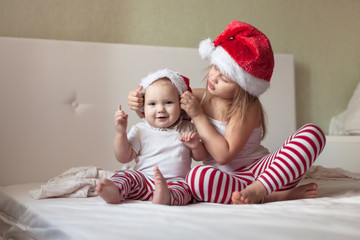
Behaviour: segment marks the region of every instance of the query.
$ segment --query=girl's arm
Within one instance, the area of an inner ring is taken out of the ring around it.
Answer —
[[[207,150],[211,156],[215,159],[218,164],[224,165],[229,163],[240,153],[254,129],[259,126],[259,121],[252,121],[246,120],[252,118],[249,116],[247,116],[243,123],[235,126],[235,121],[230,121],[225,131],[224,137],[217,133],[213,126],[209,121],[205,114],[200,114],[193,119],[195,125]]]
[[[115,116],[114,121],[116,132],[114,140],[114,146],[113,146],[116,159],[121,163],[127,163],[134,159],[137,156],[135,152],[128,141],[126,129],[127,129],[127,122],[128,116],[125,112],[121,110],[121,105],[119,105],[119,109],[115,112]]]
[[[183,95],[184,99],[181,100],[182,107],[192,119],[207,151],[219,164],[227,164],[233,160],[240,152],[246,143],[253,130],[261,124],[261,112],[259,102],[255,102],[250,106],[242,123],[238,123],[237,117],[233,117],[228,124],[224,136],[218,134],[202,110],[197,98],[188,92],[186,97],[184,93]]]
[[[141,92],[143,88],[144,87],[140,85],[138,88],[138,89],[130,91],[128,97],[128,105],[130,109],[135,111],[140,118],[144,118],[144,116],[142,112],[140,110],[142,106],[143,108],[143,104],[144,98],[143,100],[143,95]]]

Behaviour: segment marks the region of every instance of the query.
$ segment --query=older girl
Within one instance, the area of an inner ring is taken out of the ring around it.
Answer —
[[[212,65],[207,77],[207,89],[197,89],[194,93],[186,92],[182,95],[181,106],[192,119],[208,152],[210,157],[204,161],[205,166],[198,166],[192,169],[186,178],[195,198],[200,201],[223,203],[247,204],[284,199],[317,197],[317,187],[314,183],[303,186],[293,191],[295,187],[323,149],[325,142],[325,137],[321,129],[313,124],[306,124],[295,133],[275,152],[270,154],[260,143],[265,134],[266,129],[263,109],[259,99],[260,95],[268,89],[274,66],[274,55],[269,40],[262,32],[250,25],[239,21],[234,21],[213,41],[206,39],[200,43],[199,52],[202,58],[210,60]]]

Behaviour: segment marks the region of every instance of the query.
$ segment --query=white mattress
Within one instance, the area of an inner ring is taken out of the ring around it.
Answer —
[[[313,181],[318,182],[320,198],[278,202],[258,205],[226,205],[202,203],[191,204],[186,206],[170,206],[154,205],[149,202],[135,201],[127,201],[123,204],[117,205],[106,204],[100,197],[78,198],[51,198],[36,200],[29,195],[28,190],[39,188],[40,184],[35,183],[9,186],[0,188],[0,229],[4,239],[84,239],[88,240],[95,239],[206,239],[239,239],[243,238],[256,239],[360,239],[360,174],[354,174],[338,169],[325,169],[318,167],[315,172],[309,174],[307,178],[303,180],[301,184]]]

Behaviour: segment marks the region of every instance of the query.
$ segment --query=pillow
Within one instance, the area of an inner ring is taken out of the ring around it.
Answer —
[[[344,121],[344,131],[346,134],[355,135],[359,135],[360,133],[360,83],[359,83],[356,88],[352,97],[348,105]]]

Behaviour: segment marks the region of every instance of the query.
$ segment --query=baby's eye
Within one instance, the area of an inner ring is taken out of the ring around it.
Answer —
[[[173,101],[167,101],[166,104],[173,104]]]
[[[150,106],[154,106],[157,105],[153,102],[149,102],[148,105]]]

